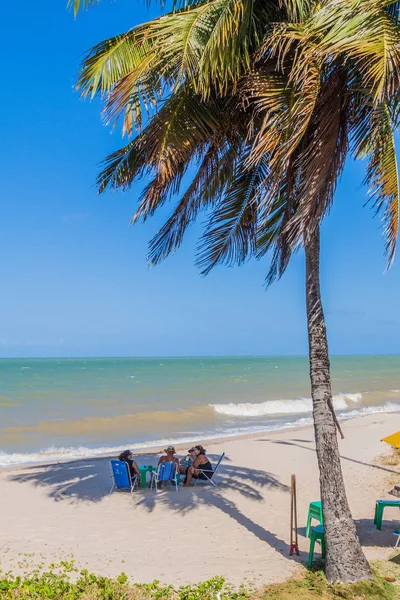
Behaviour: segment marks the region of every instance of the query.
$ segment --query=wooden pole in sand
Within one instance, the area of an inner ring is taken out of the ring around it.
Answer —
[[[291,476],[291,506],[290,529],[290,556],[292,556],[295,551],[298,557],[299,555],[298,543],[297,520],[297,505],[296,482],[296,477],[293,473]]]

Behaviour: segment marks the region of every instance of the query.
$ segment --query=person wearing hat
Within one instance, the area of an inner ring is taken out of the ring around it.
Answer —
[[[172,446],[168,446],[165,450],[164,448],[165,455],[161,456],[158,462],[158,465],[162,463],[163,462],[175,462],[179,468],[179,461],[177,457],[176,459],[176,451],[174,447]]]
[[[176,466],[177,471],[179,474],[179,461],[177,457],[175,457],[176,451],[174,447],[172,446],[168,446],[165,450],[164,448],[165,455],[161,456],[158,462],[158,466],[159,465],[164,462],[174,462]],[[161,488],[165,485],[167,485],[167,482],[159,482],[159,487]]]

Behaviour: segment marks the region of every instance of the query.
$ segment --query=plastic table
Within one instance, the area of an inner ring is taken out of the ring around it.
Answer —
[[[380,531],[382,527],[382,523],[384,508],[389,507],[400,507],[400,500],[377,500],[375,509],[374,524]]]
[[[156,467],[149,465],[150,466],[145,466],[139,467],[139,469],[141,476],[141,488],[146,488],[147,484],[147,472],[151,473],[152,471],[156,470]]]

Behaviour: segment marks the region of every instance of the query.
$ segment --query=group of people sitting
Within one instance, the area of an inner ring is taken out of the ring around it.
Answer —
[[[206,450],[201,445],[197,445],[188,450],[187,454],[184,458],[180,459],[176,456],[176,451],[173,446],[169,446],[164,450],[165,454],[158,460],[158,465],[164,462],[175,462],[177,471],[182,475],[185,475],[184,484],[185,487],[190,486],[193,479],[211,479],[213,475],[213,468],[206,454]],[[137,476],[140,486],[141,474],[139,468],[130,450],[126,450],[119,455],[119,460],[127,463],[130,471],[131,477]]]

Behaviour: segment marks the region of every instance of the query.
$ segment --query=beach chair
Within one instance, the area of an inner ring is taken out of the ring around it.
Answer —
[[[200,481],[207,483],[207,482],[211,483],[214,487],[217,487],[217,484],[215,480],[215,475],[225,455],[224,451],[219,458],[215,466],[212,471],[210,471],[199,469],[206,479],[203,479],[197,478],[193,481],[195,486]]]
[[[156,471],[151,472],[151,477],[150,488],[155,488],[156,493],[158,493],[158,483],[166,483],[170,482],[175,484],[176,491],[178,491],[179,478],[178,467],[177,463],[174,461],[170,461],[166,462],[161,462],[158,466]]]
[[[321,545],[321,558],[324,559],[326,555],[325,538],[324,525],[320,525],[311,529],[310,542],[310,547],[307,565],[308,565],[308,568],[312,568],[314,551],[316,541],[319,541]]]
[[[113,492],[114,488],[121,489],[129,489],[131,494],[132,494],[134,487],[138,485],[138,479],[136,474],[132,479],[130,472],[128,464],[124,461],[114,460],[114,459],[110,461],[111,466],[111,470],[112,486],[110,491],[110,495]]]
[[[306,532],[306,538],[310,538],[311,527],[312,519],[318,520],[322,526],[323,524],[323,520],[322,501],[315,501],[310,503],[309,508],[307,521]]]

